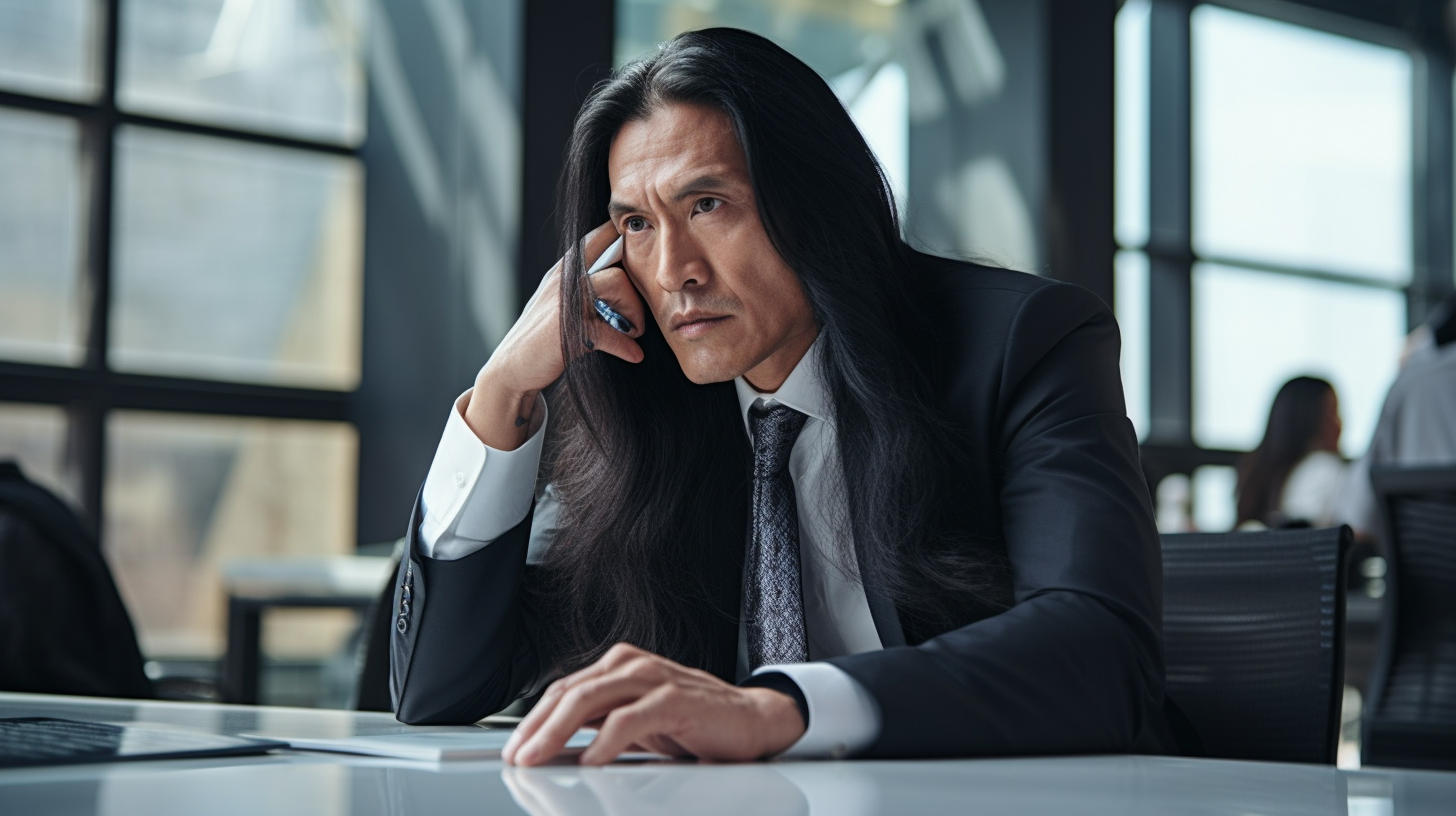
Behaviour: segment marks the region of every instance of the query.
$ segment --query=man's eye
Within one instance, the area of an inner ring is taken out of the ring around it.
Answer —
[[[640,231],[647,227],[647,223],[644,218],[637,216],[633,216],[626,219],[625,224],[626,229],[633,232]]]
[[[697,212],[704,213],[711,212],[720,207],[722,203],[720,199],[710,198],[700,199],[697,203],[695,208]]]

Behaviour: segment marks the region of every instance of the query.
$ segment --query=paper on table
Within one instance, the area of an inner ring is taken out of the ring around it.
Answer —
[[[320,751],[431,761],[498,759],[511,733],[507,730],[487,730],[471,726],[449,731],[433,730],[426,732],[330,738],[284,737],[289,747],[297,750]],[[596,736],[596,729],[581,729],[568,741],[564,755],[579,753],[587,747]]]

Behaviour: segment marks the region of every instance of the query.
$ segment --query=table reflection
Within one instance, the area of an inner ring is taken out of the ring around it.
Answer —
[[[591,768],[564,766],[531,768],[505,767],[501,776],[514,801],[531,816],[651,816],[686,813],[737,814],[751,812],[759,816],[821,816],[825,814],[860,816],[880,812],[878,789],[873,778],[850,764],[804,764],[694,765],[649,763]]]

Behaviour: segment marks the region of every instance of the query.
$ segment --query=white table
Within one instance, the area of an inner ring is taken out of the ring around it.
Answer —
[[[636,764],[585,770],[570,764],[531,769],[506,768],[498,760],[434,765],[338,755],[285,752],[264,757],[119,763],[0,771],[0,814],[139,816],[261,814],[284,816],[515,814],[538,816],[651,816],[655,814],[801,814],[847,816],[875,814],[1009,814],[1016,816],[1164,816],[1168,814],[1421,816],[1456,813],[1456,774],[1381,769],[1347,771],[1321,766],[1144,757],[1101,756],[994,760],[790,762],[734,765]],[[0,693],[0,716],[49,716],[186,727],[223,734],[334,735],[399,732],[407,729],[385,714],[177,703],[132,702]]]

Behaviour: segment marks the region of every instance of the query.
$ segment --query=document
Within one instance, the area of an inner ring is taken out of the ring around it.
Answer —
[[[420,732],[333,738],[283,737],[290,749],[355,754],[427,761],[498,759],[512,732],[508,730],[485,729],[471,726],[446,730],[432,728]],[[572,736],[563,755],[581,753],[596,736],[596,729],[582,729]]]

